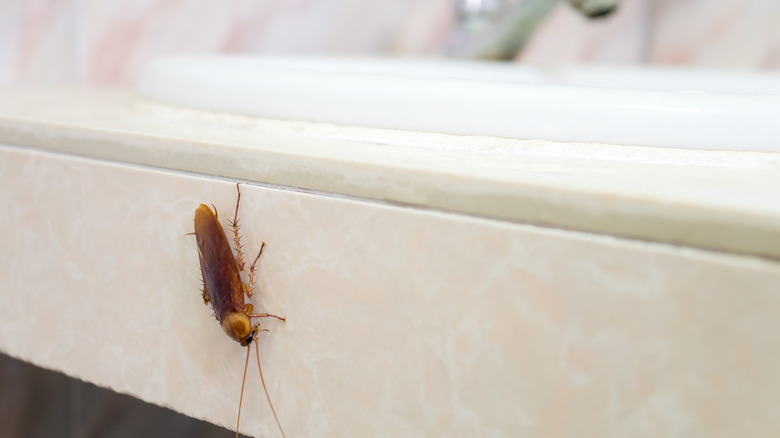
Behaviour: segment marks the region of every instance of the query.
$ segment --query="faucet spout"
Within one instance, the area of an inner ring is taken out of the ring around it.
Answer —
[[[457,0],[456,5],[457,25],[450,34],[447,50],[448,56],[496,60],[509,60],[514,58],[548,14],[561,2],[565,1],[589,18],[600,18],[608,15],[616,9],[620,0]]]

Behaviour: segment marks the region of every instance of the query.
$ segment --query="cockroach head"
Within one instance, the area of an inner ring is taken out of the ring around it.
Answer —
[[[248,345],[252,340],[254,333],[249,316],[245,313],[241,311],[235,311],[227,314],[223,319],[221,325],[225,333],[232,339],[244,346]]]
[[[248,336],[241,343],[242,346],[246,346],[250,345],[254,338],[257,332],[254,330],[252,330]]]

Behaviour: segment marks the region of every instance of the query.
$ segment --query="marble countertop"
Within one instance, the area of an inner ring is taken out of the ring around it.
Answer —
[[[524,223],[776,259],[780,256],[780,154],[752,152],[709,151],[518,140],[383,130],[254,118],[171,107],[136,97],[130,90],[29,89],[1,89],[0,94],[0,143],[153,167],[294,188],[392,204],[408,205],[505,221]]]

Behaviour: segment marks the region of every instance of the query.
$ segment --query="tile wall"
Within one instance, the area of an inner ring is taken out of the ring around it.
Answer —
[[[453,23],[453,0],[353,0],[262,2],[243,0],[224,2],[213,0],[122,0],[109,2],[90,0],[6,0],[0,2],[0,83],[132,85],[145,64],[155,57],[179,53],[246,53],[430,55],[441,52]],[[647,63],[737,68],[777,68],[780,62],[780,2],[768,0],[624,0],[619,12],[607,19],[590,23],[563,4],[545,21],[518,60],[539,63],[590,63],[626,64]]]

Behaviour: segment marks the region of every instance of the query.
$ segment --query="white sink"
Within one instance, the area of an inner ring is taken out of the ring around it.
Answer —
[[[195,56],[161,59],[147,67],[137,87],[141,96],[164,103],[212,111],[291,120],[392,129],[527,139],[718,150],[780,151],[780,74],[773,73],[635,68],[580,68],[540,69],[515,64],[437,60]]]

